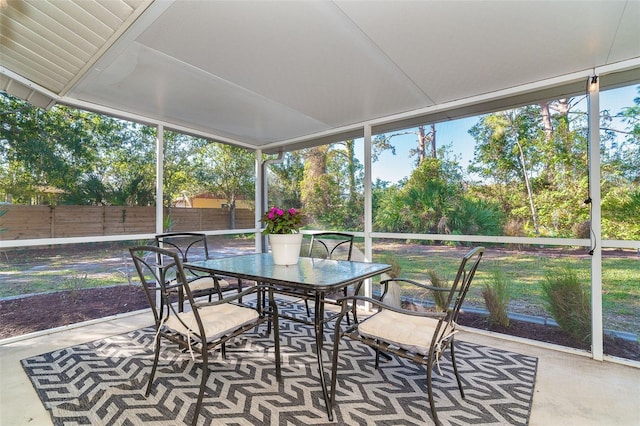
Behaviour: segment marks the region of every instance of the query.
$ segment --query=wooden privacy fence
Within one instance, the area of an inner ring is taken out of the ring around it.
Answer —
[[[0,209],[6,209],[7,213],[0,217],[0,240],[7,240],[76,237],[155,233],[155,207],[89,206],[47,206],[1,205]],[[225,208],[164,208],[164,216],[171,215],[171,231],[201,231],[230,229],[230,211]],[[247,209],[236,209],[235,229],[255,228],[255,212]]]

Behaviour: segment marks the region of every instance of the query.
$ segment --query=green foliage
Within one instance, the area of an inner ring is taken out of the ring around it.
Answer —
[[[145,206],[154,201],[147,194],[153,194],[154,182],[154,149],[153,136],[148,132],[147,127],[59,105],[48,111],[33,107],[22,101],[0,92],[0,109],[3,113],[3,125],[0,130],[0,193],[11,195],[13,202],[19,204],[39,204],[122,205],[126,202],[143,202]],[[122,195],[134,180],[143,177],[143,182],[134,183],[139,194],[135,196]]]
[[[255,193],[255,153],[246,149],[224,144],[208,143],[199,150],[199,163],[197,167],[198,187],[225,198],[230,209],[230,228],[235,230],[235,213],[237,201],[241,199],[253,201]]]
[[[268,194],[269,198],[268,205],[284,205],[298,208],[302,207],[301,201],[302,197],[300,184],[304,176],[304,163],[302,155],[300,151],[294,151],[285,153],[281,162],[277,162],[271,165],[267,170],[268,176],[269,190]]]
[[[359,216],[362,212],[362,205],[356,208],[350,207],[350,200],[344,196],[339,174],[330,173],[328,163],[336,157],[330,152],[336,148],[332,145],[326,145],[305,150],[304,155],[305,160],[304,171],[304,177],[301,183],[301,189],[302,203],[309,222],[315,227],[329,229],[350,230],[355,213]]]
[[[261,221],[266,225],[261,235],[276,234],[289,234],[298,232],[302,224],[302,214],[297,210],[295,208],[283,209],[274,206],[262,216]]]
[[[476,141],[474,161],[468,171],[482,177],[482,183],[471,182],[462,170],[459,159],[452,158],[446,146],[438,150],[436,158],[425,157],[407,179],[396,184],[375,183],[373,189],[374,226],[377,231],[450,234],[584,237],[590,208],[582,202],[588,196],[586,114],[574,108],[580,99],[569,98],[484,115],[469,131]],[[49,111],[36,108],[5,93],[0,93],[3,124],[0,128],[0,192],[18,204],[155,205],[155,128],[57,105]],[[271,165],[269,172],[269,203],[305,209],[312,226],[326,229],[363,230],[363,168],[355,154],[356,141],[348,140],[285,155],[284,163]],[[164,204],[172,208],[178,198],[206,191],[225,197],[230,208],[234,209],[238,199],[253,200],[255,157],[250,151],[174,132],[164,131]],[[602,111],[602,228],[604,239],[640,240],[638,196],[640,189],[640,96],[634,99],[634,104],[613,112]],[[416,129],[408,129],[395,134],[376,136],[373,142],[374,158],[384,150],[396,151],[390,140],[394,135],[416,133]],[[612,120],[622,121],[626,127],[619,132],[610,130]]]
[[[482,294],[489,313],[488,319],[490,324],[498,325],[504,327],[509,327],[508,306],[510,299],[510,285],[506,279],[501,269],[495,269],[492,274],[491,281],[485,285]]]
[[[640,187],[634,190],[628,187],[623,186],[616,188],[612,188],[602,200],[602,232],[603,238],[610,239],[640,240]]]
[[[561,329],[578,342],[586,342],[590,341],[591,333],[591,317],[589,295],[580,282],[575,271],[569,267],[565,267],[560,270],[555,270],[548,272],[545,276],[545,280],[542,284],[543,295],[547,309],[559,325]]]
[[[576,99],[566,99],[485,115],[469,132],[476,141],[474,162],[468,171],[479,174],[489,185],[472,187],[472,191],[481,193],[485,198],[497,201],[505,215],[505,223],[510,224],[510,229],[503,232],[507,235],[521,232],[512,226],[519,223],[526,236],[537,235],[570,238],[584,238],[585,228],[576,224],[585,224],[589,218],[589,207],[582,202],[588,197],[587,130],[586,114],[572,110],[577,103]],[[638,239],[640,235],[638,227],[637,205],[630,201],[629,196],[637,191],[640,178],[640,97],[636,97],[634,106],[622,108],[618,115],[627,127],[620,132],[613,132],[611,124],[613,117],[608,111],[602,111],[601,169],[603,208],[603,236],[608,239]],[[532,193],[529,200],[524,179],[525,174],[529,177]]]
[[[376,205],[373,225],[376,230],[385,232],[412,232],[409,223],[407,216],[409,211],[405,203],[404,196],[396,184],[388,188],[380,189],[376,190]]]
[[[453,229],[452,233],[458,234],[477,235],[501,235],[503,219],[504,216],[500,206],[493,202],[480,199],[473,199],[468,197],[457,199],[448,221],[448,226]]]
[[[173,219],[171,214],[168,214],[164,217],[163,222],[163,232],[171,232],[173,227]]]
[[[377,230],[392,232],[431,233],[447,234],[500,235],[503,216],[501,209],[496,203],[474,197],[463,190],[463,185],[458,168],[449,162],[427,157],[416,169],[404,185],[381,190],[374,219],[374,224]]]
[[[200,156],[201,152],[209,143],[207,140],[169,131],[165,131],[163,137],[163,205],[170,208],[175,206],[176,201],[181,197],[185,196],[194,195],[198,192],[198,183],[199,173],[203,168],[209,166],[203,166],[199,163],[205,156]]]

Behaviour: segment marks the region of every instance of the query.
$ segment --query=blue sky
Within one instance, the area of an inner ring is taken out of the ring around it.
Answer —
[[[414,168],[414,159],[409,157],[409,150],[417,145],[417,135],[410,134],[394,137],[391,141],[396,148],[396,155],[387,152],[380,156],[379,161],[374,163],[372,173],[374,183],[377,178],[394,183],[403,178],[408,176]],[[478,120],[478,116],[462,119],[436,124],[436,138],[438,147],[451,145],[454,154],[460,157],[461,164],[464,170],[472,160],[475,141],[467,132]],[[623,106],[633,106],[633,99],[638,96],[635,84],[621,88],[600,92],[600,110],[609,109],[612,114],[618,113]],[[360,160],[362,161],[362,140],[358,142]]]

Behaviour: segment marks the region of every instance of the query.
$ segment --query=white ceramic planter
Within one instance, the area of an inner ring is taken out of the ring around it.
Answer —
[[[269,234],[268,237],[274,262],[277,265],[294,265],[298,263],[302,242],[303,234],[298,233],[296,234]]]

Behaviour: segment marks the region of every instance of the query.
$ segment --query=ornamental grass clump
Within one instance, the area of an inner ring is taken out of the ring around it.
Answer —
[[[495,270],[492,275],[492,279],[490,283],[486,284],[482,294],[487,308],[489,312],[488,320],[490,325],[498,325],[504,327],[509,327],[509,319],[507,311],[510,298],[510,293],[509,284],[501,270]]]
[[[442,312],[446,311],[448,307],[447,304],[448,293],[443,291],[432,291],[431,292],[435,302],[436,310]],[[439,288],[449,288],[447,281],[441,278],[436,272],[432,270],[428,270],[427,274],[431,283],[431,286]]]
[[[298,233],[299,229],[302,225],[302,213],[294,208],[286,210],[274,206],[262,216],[261,221],[266,225],[261,235],[274,234],[289,234]]]
[[[554,271],[550,272],[545,275],[545,282],[542,283],[543,297],[546,303],[546,308],[556,321],[562,330],[572,337],[576,342],[583,343],[589,343],[591,335],[591,313],[589,295],[585,288],[581,285],[579,280],[575,271],[569,268],[565,268],[560,271]]]

